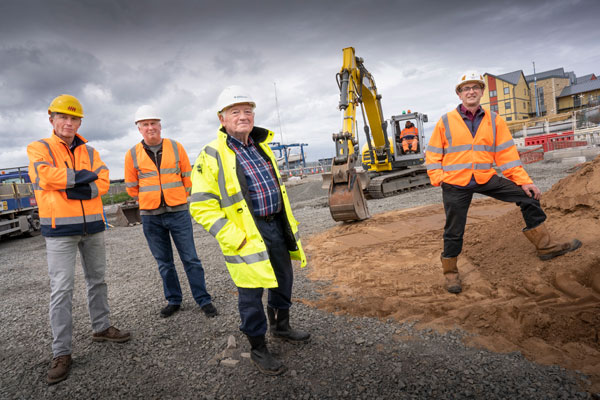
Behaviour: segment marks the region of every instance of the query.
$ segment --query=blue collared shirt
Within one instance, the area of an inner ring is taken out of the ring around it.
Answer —
[[[238,160],[245,175],[255,216],[260,216],[262,217],[278,213],[281,209],[282,203],[281,195],[279,185],[272,166],[259,152],[254,142],[250,136],[248,139],[248,145],[244,145],[240,140],[228,135],[227,140],[229,146],[236,154]]]

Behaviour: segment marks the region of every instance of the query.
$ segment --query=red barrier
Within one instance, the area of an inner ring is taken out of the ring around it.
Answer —
[[[519,152],[520,158],[523,164],[530,164],[535,162],[542,161],[544,157],[544,148],[545,147],[541,146],[534,149],[523,152]]]

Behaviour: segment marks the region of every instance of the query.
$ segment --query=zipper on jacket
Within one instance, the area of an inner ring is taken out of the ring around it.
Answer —
[[[83,224],[82,228],[83,230],[82,235],[87,235],[85,212],[83,202],[83,200],[79,200],[81,206],[82,212]],[[75,157],[68,147],[67,148],[68,153],[72,156],[73,169],[75,172]],[[67,162],[65,160],[65,164],[68,169],[70,167],[69,166]]]

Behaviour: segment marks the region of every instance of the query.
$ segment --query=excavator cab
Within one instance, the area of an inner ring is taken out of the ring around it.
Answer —
[[[396,168],[423,164],[424,156],[424,149],[425,140],[423,124],[429,121],[427,115],[416,112],[409,112],[393,116],[389,119],[389,124],[392,128],[394,140],[394,155],[392,164]]]

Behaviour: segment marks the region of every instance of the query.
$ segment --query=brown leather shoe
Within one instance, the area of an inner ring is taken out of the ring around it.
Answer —
[[[51,366],[47,374],[47,382],[49,385],[57,383],[66,379],[69,373],[72,362],[71,355],[64,355],[56,357],[52,361]]]
[[[131,336],[129,332],[122,332],[118,329],[112,326],[101,332],[93,333],[92,340],[96,342],[110,341],[120,343],[126,342],[130,340]]]

